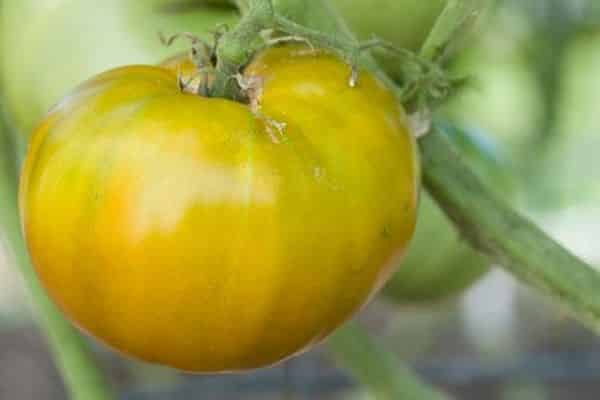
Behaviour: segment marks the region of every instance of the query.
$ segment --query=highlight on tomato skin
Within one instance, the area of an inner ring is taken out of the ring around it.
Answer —
[[[244,71],[245,78],[262,82],[253,107],[225,99],[201,97],[179,90],[176,72],[163,67],[131,66],[105,72],[80,86],[39,124],[32,137],[21,180],[20,199],[23,226],[36,271],[51,297],[77,326],[116,349],[137,358],[192,372],[221,372],[246,370],[270,365],[310,347],[346,321],[384,284],[404,256],[415,227],[420,175],[415,142],[403,110],[389,90],[368,73],[362,73],[358,87],[348,86],[349,67],[335,56],[297,46],[282,46],[263,51]]]

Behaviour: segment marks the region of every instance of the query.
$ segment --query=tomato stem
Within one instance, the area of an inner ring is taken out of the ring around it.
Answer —
[[[600,333],[600,273],[595,269],[578,258],[544,233],[541,229],[515,211],[482,183],[463,161],[455,148],[437,129],[433,129],[430,134],[420,140],[420,144],[422,155],[425,186],[448,216],[454,221],[463,235],[473,247],[490,257],[493,262],[498,264],[523,282],[549,296],[572,313],[576,318],[596,331]]]
[[[440,15],[422,47],[420,53],[422,57],[437,63],[445,63],[456,50],[483,13],[496,0],[448,0],[445,7]]]
[[[234,78],[239,73],[241,68],[249,62],[257,47],[256,43],[262,31],[270,27],[273,23],[274,14],[271,0],[249,0],[245,2],[237,2],[241,5],[247,3],[247,9],[238,25],[233,30],[226,32],[220,39],[216,51],[217,63],[215,71],[215,80],[210,90],[210,96],[215,97],[223,97],[235,100],[244,100],[244,96],[240,87]]]
[[[220,39],[217,48],[217,56],[216,79],[211,90],[211,96],[223,97],[245,101],[244,90],[234,78],[249,61],[255,51],[266,44],[267,46],[287,41],[299,41],[307,43],[310,47],[323,48],[336,53],[349,64],[349,85],[353,87],[357,85],[360,77],[359,66],[366,68],[394,90],[399,100],[410,108],[421,108],[425,103],[438,102],[447,97],[456,83],[438,63],[433,62],[407,49],[399,48],[379,38],[373,38],[364,42],[359,42],[351,35],[340,35],[336,32],[325,32],[297,22],[286,16],[286,10],[281,10],[281,4],[285,5],[285,1],[275,1],[276,13],[270,1],[260,1],[238,0],[237,3],[243,17],[239,25]],[[368,53],[374,49],[384,50],[399,59],[399,66],[403,71],[404,81],[402,87],[398,88],[377,66]],[[259,43],[264,33],[280,35]]]

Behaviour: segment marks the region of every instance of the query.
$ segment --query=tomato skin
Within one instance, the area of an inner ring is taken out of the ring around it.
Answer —
[[[173,71],[152,66],[131,66],[107,72],[82,85],[51,111],[34,133],[22,175],[20,193],[22,221],[34,265],[49,294],[78,326],[115,348],[139,358],[194,372],[238,371],[270,365],[317,342],[350,317],[389,278],[414,233],[419,173],[415,144],[401,107],[386,88],[365,72],[357,88],[348,87],[348,66],[333,56],[289,45],[264,51],[245,71],[247,77],[261,78],[263,85],[259,110],[224,99],[209,99],[180,92]]]

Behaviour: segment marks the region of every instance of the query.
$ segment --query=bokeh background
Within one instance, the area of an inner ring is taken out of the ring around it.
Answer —
[[[448,133],[463,150],[469,162],[490,186],[564,245],[593,265],[600,265],[600,3],[596,0],[500,0],[452,64],[452,71],[470,78],[440,110],[439,115],[462,128]],[[523,286],[498,267],[472,252],[426,196],[414,249],[390,285],[356,318],[390,354],[414,367],[418,373],[459,399],[535,400],[540,399],[597,399],[600,391],[600,340],[550,302]],[[53,0],[0,0],[0,86],[4,117],[22,147],[28,131],[49,106],[80,80],[109,67],[130,63],[154,63],[186,47],[166,48],[161,45],[155,32],[193,31],[235,21],[235,13],[224,5],[182,0],[119,1]],[[370,399],[369,393],[355,381],[324,345],[284,364],[247,375],[195,377],[126,359],[91,341],[99,361],[124,399]],[[37,326],[12,253],[0,232],[0,396],[1,400],[65,399],[67,394]],[[445,2],[441,0],[337,0],[333,1],[360,36],[368,37],[373,33],[406,47],[417,49]]]

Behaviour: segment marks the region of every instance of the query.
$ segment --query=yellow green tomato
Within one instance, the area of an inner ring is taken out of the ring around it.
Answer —
[[[159,31],[167,35],[187,31],[207,37],[218,24],[234,22],[237,18],[235,9],[196,2],[184,8],[180,1],[174,0],[8,0],[3,2],[0,18],[0,40],[3,53],[0,57],[0,85],[4,90],[10,115],[23,135],[28,136],[35,122],[45,114],[49,108],[78,83],[106,69],[122,65],[156,63],[175,51],[161,44],[158,35]],[[176,48],[182,49],[189,44],[181,41]]]
[[[385,297],[400,304],[421,303],[433,303],[441,301],[458,294],[478,280],[489,268],[489,261],[479,253],[472,249],[468,242],[461,237],[460,233],[428,194],[423,191],[421,199],[417,228],[407,256],[384,290]],[[461,152],[464,158],[484,181],[491,183],[504,194],[510,193],[511,188],[504,174],[502,156],[497,145],[486,136],[476,132],[447,127],[443,130]]]
[[[485,258],[473,250],[466,241],[461,238],[460,234],[442,211],[428,194],[423,193],[419,212],[419,220],[414,239],[407,256],[396,273],[391,279],[383,292],[386,298],[400,304],[421,303],[435,303],[460,293],[479,279],[489,268],[489,264]]]
[[[122,352],[146,360],[193,372],[241,371],[273,364],[317,343],[354,314],[389,278],[405,253],[415,227],[420,175],[415,142],[402,108],[388,89],[366,72],[355,89],[348,86],[348,66],[335,56],[292,45],[269,49],[256,57],[244,72],[244,78],[260,86],[249,105],[218,98],[205,98],[180,90],[174,70],[151,66],[127,66],[98,75],[72,92],[45,117],[33,135],[21,179],[20,200],[23,226],[35,269],[51,297],[79,327]]]

